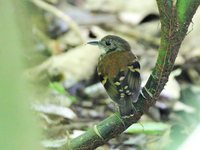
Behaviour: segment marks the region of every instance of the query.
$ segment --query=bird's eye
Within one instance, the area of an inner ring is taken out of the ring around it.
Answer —
[[[111,44],[111,41],[109,40],[108,40],[104,43],[108,46],[112,45]]]

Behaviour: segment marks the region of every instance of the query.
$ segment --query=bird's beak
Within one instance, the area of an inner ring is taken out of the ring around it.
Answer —
[[[99,41],[91,41],[86,44],[94,45],[98,45],[99,43]]]
[[[101,42],[99,41],[91,41],[86,44],[88,44],[96,46],[99,46],[100,50],[101,48],[102,53],[105,53],[105,51],[101,45]]]

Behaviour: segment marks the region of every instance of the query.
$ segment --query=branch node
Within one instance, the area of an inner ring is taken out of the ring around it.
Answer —
[[[153,94],[145,87],[143,88],[151,99],[152,97],[153,99]]]
[[[98,136],[99,137],[104,141],[104,139],[101,135],[97,127],[97,125],[94,125],[94,131]]]
[[[123,125],[124,127],[125,130],[126,128],[126,126],[124,122],[119,116],[116,112],[114,115],[118,118]]]

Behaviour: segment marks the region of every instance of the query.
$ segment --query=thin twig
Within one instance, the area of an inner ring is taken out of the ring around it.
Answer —
[[[85,39],[83,37],[79,28],[79,27],[75,21],[74,21],[67,15],[55,7],[41,0],[31,0],[31,2],[32,2],[39,7],[49,12],[65,21],[68,25],[69,23],[69,26],[77,35],[80,39],[82,43],[85,43]]]

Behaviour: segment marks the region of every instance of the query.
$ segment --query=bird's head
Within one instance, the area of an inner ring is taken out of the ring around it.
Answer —
[[[101,49],[106,53],[108,53],[114,51],[130,51],[131,47],[130,49],[130,46],[127,41],[117,36],[112,35],[108,35],[104,37],[99,41],[92,41],[87,43],[93,45],[98,45],[100,49]]]

